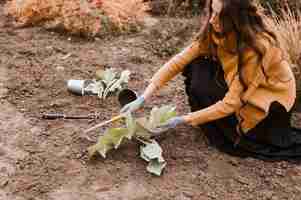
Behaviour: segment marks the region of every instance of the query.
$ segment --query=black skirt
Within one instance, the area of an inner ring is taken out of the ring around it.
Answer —
[[[259,158],[276,160],[281,159],[301,158],[301,131],[296,129],[292,128],[290,124],[291,112],[287,112],[285,108],[278,102],[273,102],[270,107],[268,116],[254,128],[250,130],[247,134],[242,136],[238,144],[235,143],[237,136],[236,128],[238,121],[234,114],[230,116],[204,124],[200,126],[207,137],[210,144],[215,146],[220,150],[229,154],[242,157],[250,156]],[[223,99],[228,89],[227,85],[224,79],[224,74],[221,65],[217,62],[206,57],[203,57],[196,59],[185,67],[183,74],[185,78],[185,87],[191,109],[191,111],[196,111],[207,107]]]

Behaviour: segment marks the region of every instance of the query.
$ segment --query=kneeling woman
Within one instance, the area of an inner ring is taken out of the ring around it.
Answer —
[[[195,126],[200,125],[204,130],[210,141],[222,150],[232,154],[243,155],[252,155],[260,157],[275,158],[301,157],[301,134],[291,128],[290,123],[291,112],[296,96],[296,88],[294,76],[288,63],[285,59],[282,51],[279,47],[276,36],[264,26],[263,20],[256,7],[250,0],[213,0],[207,4],[208,8],[207,23],[203,24],[197,37],[190,45],[164,65],[153,77],[151,82],[142,95],[137,99],[124,107],[120,112],[133,111],[139,108],[148,100],[151,95],[181,71],[186,78],[185,85],[192,112],[185,115],[172,118],[165,126],[173,128],[180,124],[185,123]]]

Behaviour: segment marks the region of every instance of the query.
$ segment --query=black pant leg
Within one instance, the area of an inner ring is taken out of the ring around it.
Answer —
[[[191,110],[194,111],[207,107],[215,103],[219,100],[223,98],[227,91],[227,86],[224,80],[222,73],[217,73],[222,71],[221,66],[219,66],[218,62],[212,60],[212,59],[201,57],[196,59],[186,66],[184,70],[183,75],[186,77],[185,82],[186,92],[189,98],[191,106]]]
[[[273,102],[270,107],[268,116],[262,121],[254,128],[250,130],[248,134],[253,136],[257,141],[264,144],[269,145],[275,146],[277,148],[287,148],[293,145],[294,143],[291,126],[290,124],[291,112],[287,112],[284,106],[277,102]]]

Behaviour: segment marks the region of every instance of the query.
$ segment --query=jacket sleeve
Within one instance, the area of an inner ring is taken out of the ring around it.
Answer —
[[[165,83],[166,83],[183,70],[187,64],[188,64],[196,58],[200,56],[201,55],[208,55],[210,51],[209,50],[209,38],[208,36],[203,40],[202,44],[197,41],[192,42],[192,43],[178,54],[176,55],[172,58],[157,71],[152,78],[150,82],[150,83],[146,89],[143,94],[144,98],[147,99],[156,91],[163,87]]]
[[[212,105],[206,108],[202,109],[198,111],[192,112],[184,116],[184,120],[189,124],[193,125],[194,126],[202,124],[228,116],[232,114],[239,109],[242,105],[241,99],[241,95],[243,91],[243,87],[240,82],[239,79],[238,75],[236,75],[230,86],[228,91],[223,99]]]
[[[158,89],[159,89],[166,83],[183,70],[185,66],[198,57],[203,54],[205,54],[203,55],[209,54],[209,43],[207,38],[202,44],[196,41],[193,42],[187,47],[178,54],[176,55],[166,63],[163,67],[158,70],[152,78],[151,80],[151,84],[152,84]]]

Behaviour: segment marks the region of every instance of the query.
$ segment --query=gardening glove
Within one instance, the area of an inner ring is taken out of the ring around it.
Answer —
[[[186,123],[183,117],[179,116],[176,117],[174,117],[170,119],[165,123],[164,124],[157,127],[156,129],[166,130],[171,129],[177,128],[175,127],[181,124],[185,124]]]
[[[138,97],[136,100],[135,100],[125,105],[120,111],[120,113],[133,112],[139,109],[144,105],[145,99],[143,96]]]

